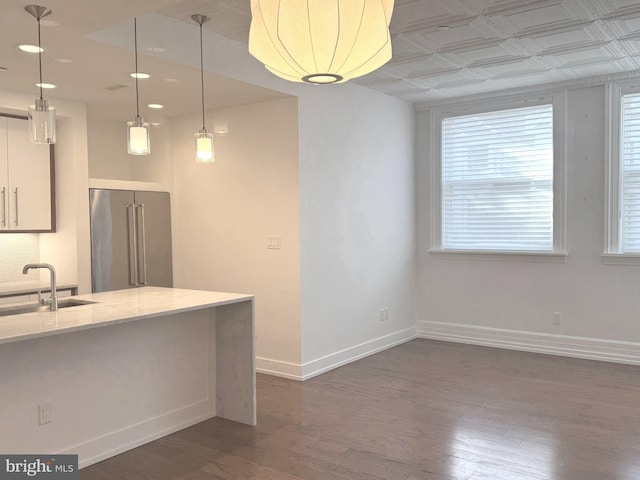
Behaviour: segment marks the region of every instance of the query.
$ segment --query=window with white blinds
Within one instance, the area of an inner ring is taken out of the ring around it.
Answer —
[[[620,162],[620,241],[621,253],[640,253],[640,94],[636,93],[622,96],[621,129]]]
[[[442,119],[441,144],[441,249],[501,251],[554,251],[553,196],[554,149],[553,140],[553,106],[546,104],[470,115],[450,117]],[[636,204],[640,214],[640,193]],[[640,180],[640,156],[637,171]],[[635,225],[640,227],[640,215]]]

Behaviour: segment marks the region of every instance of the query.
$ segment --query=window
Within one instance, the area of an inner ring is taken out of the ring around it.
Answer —
[[[551,254],[563,252],[564,227],[562,215],[564,204],[563,150],[560,146],[561,135],[556,130],[563,105],[556,99],[549,97],[504,105],[499,108],[465,108],[437,112],[432,119],[436,124],[435,139],[439,144],[433,188],[437,193],[434,226],[436,230],[432,250],[445,252]]]
[[[609,86],[610,118],[608,181],[607,210],[607,239],[605,247],[605,254],[622,255],[640,255],[640,88],[631,84],[617,83]]]
[[[621,227],[620,242],[621,252],[629,252],[640,253],[640,94],[637,93],[623,96],[622,103],[622,125],[620,155],[621,187],[620,196],[621,213],[620,218]]]

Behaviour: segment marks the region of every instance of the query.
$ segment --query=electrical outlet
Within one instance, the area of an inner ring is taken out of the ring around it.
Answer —
[[[388,307],[384,309],[385,315],[383,316],[385,316],[384,320],[387,321],[389,320],[389,309]]]
[[[47,403],[38,405],[38,421],[39,425],[43,425],[48,424],[53,422],[52,417],[51,404]]]
[[[560,326],[562,323],[562,314],[559,312],[553,312],[552,315],[552,321],[553,325],[558,326]]]
[[[385,320],[386,315],[385,314],[385,309],[383,308],[379,310],[379,318],[380,322],[384,322]]]

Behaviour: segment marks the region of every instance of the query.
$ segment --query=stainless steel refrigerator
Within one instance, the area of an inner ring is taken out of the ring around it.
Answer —
[[[172,287],[172,257],[170,203],[169,193],[157,192],[98,189],[90,189],[92,288],[93,293],[146,286]]]

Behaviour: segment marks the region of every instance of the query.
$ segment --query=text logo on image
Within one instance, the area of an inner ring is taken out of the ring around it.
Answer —
[[[78,480],[78,455],[0,455],[0,480],[40,479],[53,480]]]

